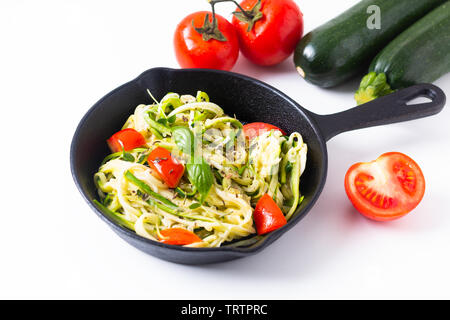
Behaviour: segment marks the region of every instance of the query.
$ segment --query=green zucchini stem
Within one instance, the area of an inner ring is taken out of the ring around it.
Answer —
[[[386,74],[382,73],[371,72],[362,78],[359,89],[355,92],[355,99],[358,105],[364,104],[368,102],[378,98],[389,94],[394,92],[395,90],[391,89],[391,86],[388,84]]]
[[[301,77],[304,78],[306,77],[306,75],[303,69],[299,66],[296,67],[296,68]]]

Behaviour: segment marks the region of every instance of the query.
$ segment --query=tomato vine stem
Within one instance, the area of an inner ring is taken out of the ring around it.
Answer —
[[[244,10],[238,2],[234,0],[208,0],[212,8],[213,16],[213,20],[215,15],[215,4],[223,2],[232,2],[237,6],[240,11],[233,12],[234,16],[241,21],[248,24],[247,32],[250,32],[253,28],[255,22],[259,20],[263,17],[261,10],[261,0],[258,0],[257,2],[251,10]]]
[[[252,19],[254,17],[249,12],[243,9],[237,1],[233,0],[209,0],[207,1],[211,4],[213,13],[214,13],[214,8],[215,4],[223,2],[231,2],[235,4],[248,19]]]
[[[194,20],[192,20],[192,26],[197,32],[201,34],[204,41],[209,41],[210,39],[214,39],[222,42],[227,41],[227,39],[219,29],[218,26],[215,11],[214,4],[212,4],[212,24],[209,20],[209,14],[208,12],[205,16],[204,22],[202,27],[195,27],[194,22]]]

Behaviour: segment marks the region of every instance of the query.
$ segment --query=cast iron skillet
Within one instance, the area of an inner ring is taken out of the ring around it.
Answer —
[[[112,91],[95,104],[82,119],[77,128],[72,141],[70,157],[72,174],[79,191],[97,215],[104,221],[121,237],[132,245],[149,254],[165,260],[185,264],[204,264],[225,261],[248,256],[263,250],[302,219],[312,207],[318,198],[325,183],[327,172],[327,154],[326,141],[342,132],[362,128],[416,119],[436,114],[442,110],[446,99],[442,90],[431,84],[420,84],[381,98],[367,104],[342,112],[330,115],[317,115],[303,108],[280,91],[260,81],[236,73],[199,69],[182,69],[154,68],[145,72],[135,79]],[[109,152],[105,142],[114,132],[118,131],[137,105],[144,103],[152,103],[145,89],[150,90],[158,100],[168,92],[194,95],[199,90],[207,92],[213,102],[224,108],[225,112],[245,122],[265,122],[273,124],[289,132],[297,131],[301,133],[309,149],[306,169],[301,180],[301,192],[305,198],[287,225],[265,236],[255,243],[244,247],[192,248],[168,245],[146,239],[129,230],[114,223],[101,212],[92,201],[98,196],[93,181],[93,176],[102,160]],[[428,97],[432,102],[411,105],[406,103],[418,97]]]

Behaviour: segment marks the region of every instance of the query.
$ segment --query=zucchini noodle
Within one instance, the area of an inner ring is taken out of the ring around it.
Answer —
[[[245,240],[252,235],[256,235],[253,218],[254,206],[265,193],[271,196],[289,221],[302,199],[300,192],[300,177],[305,169],[307,156],[307,147],[298,131],[286,136],[277,130],[266,131],[248,142],[243,132],[243,124],[235,118],[227,116],[221,107],[209,101],[208,94],[198,91],[197,96],[168,93],[158,102],[151,96],[155,103],[138,105],[133,114],[129,116],[122,129],[131,128],[142,134],[146,143],[132,150],[115,152],[105,158],[94,177],[99,196],[97,203],[109,217],[121,225],[135,231],[138,235],[156,241],[163,239],[162,230],[173,228],[181,228],[195,233],[202,241],[186,245],[192,247],[218,247],[222,245],[236,245],[253,242]],[[174,138],[176,128],[184,129],[184,135],[191,133],[196,143],[195,157],[199,148],[205,165],[210,167],[212,180],[209,191],[202,196],[197,184],[193,185],[188,175],[188,162],[193,160],[178,144],[180,137]],[[177,187],[171,189],[146,162],[147,156],[158,147],[166,148],[186,169]],[[195,140],[201,135],[201,141]]]

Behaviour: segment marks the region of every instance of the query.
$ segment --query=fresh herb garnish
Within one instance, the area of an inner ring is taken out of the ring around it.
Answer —
[[[189,206],[190,209],[196,209],[200,207],[201,205],[201,203],[197,203],[199,202],[195,203],[194,203]]]
[[[196,188],[200,195],[200,203],[204,202],[212,186],[214,181],[214,177],[211,169],[208,163],[202,158],[200,163],[186,163],[186,170],[188,174],[189,179],[192,184]]]
[[[180,126],[179,126],[172,128],[172,137],[174,140],[179,149],[185,154],[191,158],[193,157],[193,153],[194,139],[193,134],[189,128]]]
[[[123,152],[121,158],[122,159],[125,161],[132,162],[136,161],[135,160],[134,156],[130,153],[126,152]]]

